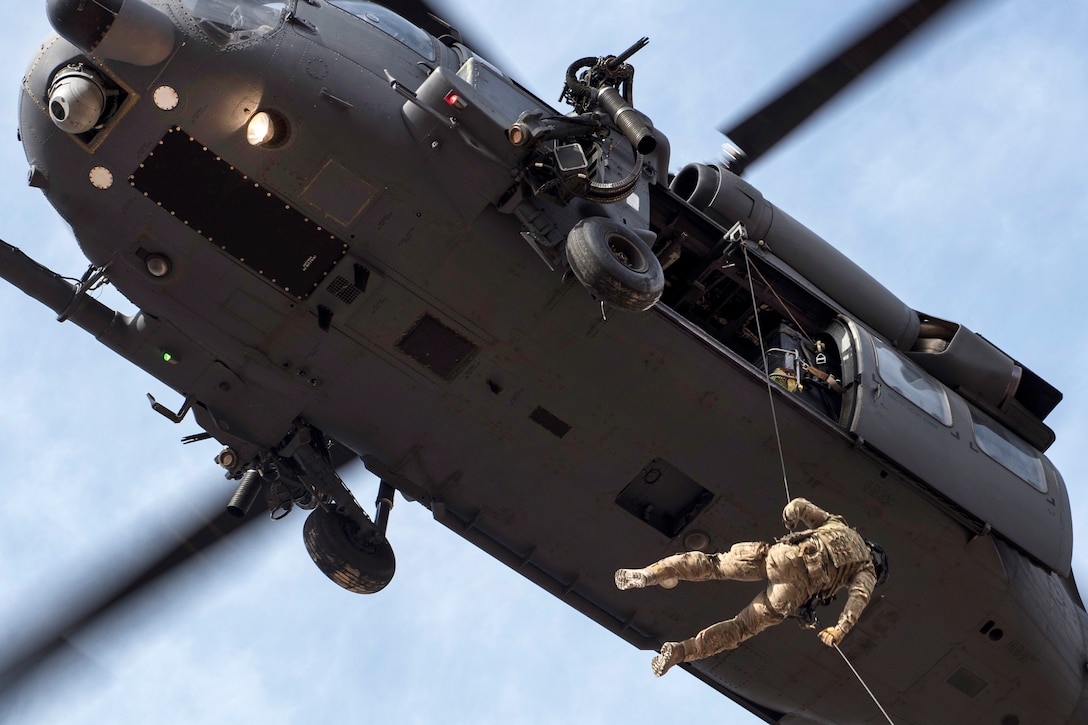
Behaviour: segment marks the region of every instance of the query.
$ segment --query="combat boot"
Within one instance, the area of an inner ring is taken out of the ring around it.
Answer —
[[[674,665],[684,662],[686,655],[686,649],[683,642],[668,642],[663,644],[658,655],[653,658],[652,663],[652,669],[655,676],[660,677]]]
[[[615,574],[615,582],[618,589],[625,590],[636,588],[643,588],[656,585],[669,590],[678,585],[678,579],[674,576],[659,576],[655,566],[651,566],[640,569],[618,569]]]

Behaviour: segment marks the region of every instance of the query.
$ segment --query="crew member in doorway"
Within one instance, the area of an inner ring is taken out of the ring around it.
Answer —
[[[651,663],[654,674],[659,677],[674,665],[704,658],[735,648],[742,642],[791,615],[812,611],[816,603],[827,602],[841,589],[849,588],[848,599],[836,625],[821,630],[817,636],[829,647],[838,645],[855,624],[868,602],[877,580],[875,556],[881,568],[881,581],[886,575],[886,561],[880,548],[865,541],[841,516],[830,514],[803,498],[795,498],[783,509],[783,524],[792,531],[802,523],[808,528],[788,534],[773,544],[758,542],[737,543],[727,552],[710,555],[696,551],[673,555],[642,569],[619,569],[615,575],[616,586],[622,590],[652,586],[675,587],[679,581],[733,580],[738,581],[768,581],[767,588],[734,618],[712,625],[683,642],[665,642]]]

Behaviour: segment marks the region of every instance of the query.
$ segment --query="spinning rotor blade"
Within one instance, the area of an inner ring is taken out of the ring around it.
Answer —
[[[132,601],[150,587],[203,551],[233,536],[253,522],[267,518],[259,510],[241,518],[227,512],[224,498],[215,508],[185,529],[177,528],[176,544],[132,571],[127,577],[98,592],[85,593],[72,599],[85,603],[81,608],[72,610],[48,632],[26,645],[21,651],[5,657],[0,664],[0,701],[5,700],[22,684],[58,656],[71,648],[69,638],[99,621],[117,607]],[[262,484],[262,493],[267,492],[267,484]]]
[[[253,530],[252,523],[269,519],[261,509],[270,485],[261,478],[260,491],[256,499],[258,503],[248,515],[240,517],[228,512],[226,493],[193,522],[173,529],[174,536],[166,538],[164,548],[158,555],[132,570],[127,577],[107,585],[98,591],[86,592],[71,599],[84,603],[82,607],[72,609],[48,631],[27,644],[18,653],[4,652],[0,655],[0,706],[48,664],[58,661],[63,654],[73,650],[70,638],[100,621],[124,605],[133,602],[142,594],[203,552],[228,539],[236,540],[242,529]],[[338,470],[359,459],[345,446],[335,444],[329,449],[333,464]]]
[[[930,21],[942,10],[961,0],[915,0],[876,26],[744,119],[731,127],[719,128],[744,154],[730,167],[738,175],[743,169],[766,153],[878,61]]]

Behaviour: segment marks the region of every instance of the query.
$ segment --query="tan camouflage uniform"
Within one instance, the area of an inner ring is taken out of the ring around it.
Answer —
[[[818,637],[829,646],[836,646],[854,625],[867,604],[876,582],[876,574],[869,547],[858,533],[848,526],[842,517],[830,514],[803,498],[791,500],[783,512],[783,521],[791,530],[800,521],[809,529],[787,535],[773,544],[750,542],[734,544],[728,552],[709,555],[697,551],[670,556],[642,570],[619,570],[616,574],[617,585],[622,589],[652,585],[675,586],[676,580],[691,581],[723,580],[752,581],[768,580],[768,587],[734,618],[712,625],[682,643],[666,643],[654,661],[654,672],[659,676],[674,664],[705,658],[729,649],[793,614],[814,595],[827,599],[844,587],[849,587],[848,598],[837,624],[821,631]]]

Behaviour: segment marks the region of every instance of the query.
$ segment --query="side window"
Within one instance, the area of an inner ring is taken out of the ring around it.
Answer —
[[[1029,445],[988,417],[972,408],[972,420],[975,440],[978,446],[985,454],[1041,492],[1046,493],[1047,487],[1044,466],[1038,455]]]
[[[364,0],[329,0],[331,4],[354,15],[387,34],[430,61],[435,59],[434,45],[430,35],[410,22],[383,6]]]
[[[209,38],[221,46],[234,45],[266,37],[279,28],[284,17],[287,6],[286,2],[262,0],[181,0],[183,5],[198,23],[200,27]]]
[[[929,377],[917,367],[877,339],[873,337],[873,343],[877,353],[877,368],[880,379],[887,385],[945,426],[952,426],[952,419],[950,406],[943,386]]]

